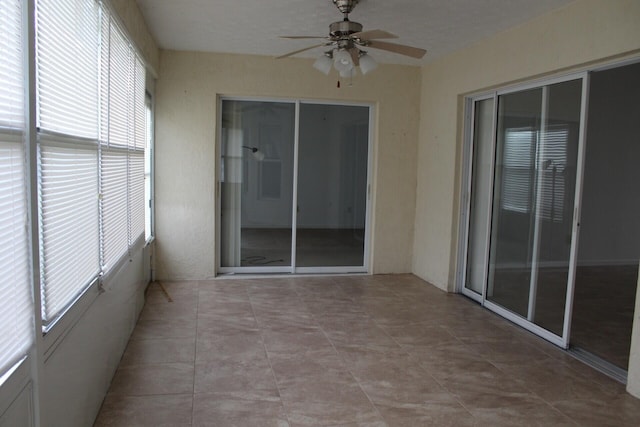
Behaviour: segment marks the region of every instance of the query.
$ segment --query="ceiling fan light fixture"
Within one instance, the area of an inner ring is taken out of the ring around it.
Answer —
[[[314,68],[323,73],[327,76],[331,70],[331,68],[333,65],[333,61],[329,54],[324,54],[316,60],[313,65]]]
[[[353,61],[349,52],[343,49],[338,49],[334,55],[334,65],[337,71],[341,72],[344,71],[350,71],[353,67]]]
[[[366,53],[364,53],[360,56],[359,61],[360,71],[361,71],[363,75],[365,75],[370,72],[377,68],[378,64],[371,56]]]

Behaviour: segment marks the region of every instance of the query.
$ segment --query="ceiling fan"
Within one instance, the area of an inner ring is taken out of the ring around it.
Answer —
[[[348,16],[358,3],[359,0],[332,0],[334,4],[344,15],[344,20],[331,23],[329,36],[280,36],[287,39],[325,39],[325,42],[294,51],[277,57],[277,59],[288,57],[318,47],[330,47],[314,64],[314,68],[328,75],[332,66],[339,72],[341,77],[351,77],[355,71],[355,67],[359,66],[362,73],[366,74],[377,67],[377,63],[360,47],[379,49],[419,59],[426,55],[426,50],[405,45],[387,42],[380,40],[398,38],[398,36],[383,30],[375,30],[363,31],[363,27],[360,23],[349,20]]]

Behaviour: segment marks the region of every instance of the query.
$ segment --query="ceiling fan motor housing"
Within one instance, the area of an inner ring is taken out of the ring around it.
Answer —
[[[331,24],[330,27],[330,35],[335,38],[347,37],[352,34],[357,33],[362,31],[363,27],[361,24],[353,21],[339,21]]]

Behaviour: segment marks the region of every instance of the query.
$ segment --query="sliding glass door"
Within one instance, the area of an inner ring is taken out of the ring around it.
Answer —
[[[321,104],[300,104],[300,134],[298,164],[298,184],[296,238],[296,265],[302,267],[347,266],[358,266],[364,263],[368,161],[369,107]]]
[[[280,102],[253,100],[222,99],[221,103],[220,166],[219,206],[220,210],[219,271],[245,273],[312,272],[367,272],[367,238],[369,159],[370,106],[298,102]]]
[[[489,98],[473,100],[473,126],[468,224],[462,289],[489,308],[560,345],[566,346],[568,335],[569,286],[574,282],[577,223],[575,212],[580,159],[579,154],[583,108],[583,79],[579,78],[521,90],[498,93]]]

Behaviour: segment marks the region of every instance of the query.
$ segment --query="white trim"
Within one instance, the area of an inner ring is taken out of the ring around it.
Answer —
[[[217,270],[219,274],[249,274],[247,273],[261,274],[291,273],[291,265],[286,265],[284,266],[248,266],[226,267],[221,267]]]
[[[363,265],[365,272],[371,273],[372,257],[372,253],[373,207],[374,196],[373,187],[374,172],[373,174],[375,148],[378,144],[374,144],[376,108],[375,104],[369,104],[369,125],[367,159],[367,179],[366,190],[365,231],[365,235],[363,259]]]
[[[27,157],[26,162],[26,169],[28,174],[27,183],[29,221],[31,270],[33,305],[33,323],[34,343],[29,358],[29,372],[32,384],[33,420],[35,426],[41,426],[41,412],[43,389],[41,385],[41,379],[44,368],[43,356],[45,347],[43,336],[43,328],[40,277],[39,224],[38,201],[38,175],[37,106],[35,101],[37,92],[36,85],[36,30],[35,19],[36,11],[35,0],[28,0],[23,3],[24,68],[25,72],[26,128]]]
[[[314,274],[325,275],[340,274],[363,273],[367,273],[366,267],[362,266],[325,266],[321,267],[296,267],[296,274]]]
[[[472,290],[466,287],[466,276],[468,260],[469,241],[471,213],[471,195],[473,171],[473,163],[475,128],[474,124],[475,112],[475,106],[478,101],[465,96],[464,103],[464,119],[463,162],[462,178],[459,191],[461,196],[459,222],[458,248],[457,255],[458,259],[456,277],[456,291],[477,300],[478,294]]]
[[[221,192],[222,182],[220,175],[222,165],[221,156],[222,134],[222,104],[223,98],[217,94],[216,105],[216,135],[214,141],[214,200],[214,209],[215,217],[214,232],[214,247],[215,251],[214,256],[214,276],[224,273],[221,266],[221,235],[222,199]]]
[[[537,79],[523,83],[512,84],[500,88],[495,92],[498,96],[507,94],[520,92],[532,89],[540,89],[544,87],[573,80],[578,80],[584,77],[584,72],[580,71],[574,71],[574,72],[562,74],[555,76]]]
[[[296,273],[297,253],[297,230],[298,208],[298,183],[299,161],[300,124],[300,109],[301,103],[297,100],[295,103],[294,126],[294,143],[293,166],[293,178],[292,199],[291,236],[291,250],[290,254],[291,260],[291,273]]]
[[[595,260],[579,260],[577,264],[579,268],[580,267],[596,267],[600,266],[604,267],[617,266],[629,266],[638,267],[639,259],[635,258],[633,259],[617,259]]]
[[[491,183],[488,196],[490,201],[488,204],[487,222],[485,234],[486,238],[485,249],[485,258],[484,263],[485,267],[484,276],[485,281],[482,290],[482,296],[484,302],[487,297],[488,287],[487,282],[488,282],[490,263],[490,251],[492,236],[493,214],[493,204],[495,184],[495,167],[496,159],[495,154],[497,143],[497,132],[499,108],[499,103],[497,94],[494,94],[494,112],[493,116],[491,149],[492,155],[490,169]],[[493,291],[493,282],[491,285],[491,294]]]
[[[473,180],[473,165],[475,149],[474,143],[475,139],[475,107],[476,103],[489,100],[493,100],[493,109],[491,127],[491,144],[490,183],[487,196],[490,201],[493,201],[494,183],[496,138],[497,127],[498,99],[496,93],[494,92],[477,98],[466,98],[470,109],[472,110],[468,118],[467,126],[469,127],[467,146],[465,147],[466,163],[465,179],[468,193],[466,197],[467,201],[466,206],[462,207],[467,211],[460,214],[465,216],[465,229],[460,241],[464,246],[464,252],[458,254],[464,260],[458,273],[464,275],[461,284],[461,293],[477,301],[482,304],[486,297],[487,291],[487,285],[489,270],[489,260],[492,222],[493,202],[487,204],[486,220],[484,236],[485,236],[485,247],[483,253],[483,262],[484,268],[483,275],[483,280],[480,293],[466,287],[466,276],[468,257],[468,243],[470,235],[471,207],[471,203]]]
[[[542,200],[543,178],[540,172],[546,144],[546,129],[548,125],[549,91],[549,86],[542,86],[542,90],[541,105],[540,130],[537,136],[536,153],[534,161],[536,174],[535,179],[536,190],[535,191],[535,211],[532,219],[534,222],[531,265],[530,271],[529,296],[528,300],[527,319],[531,322],[535,322],[535,316],[538,288],[540,248],[542,211]]]
[[[586,133],[588,118],[589,92],[590,78],[588,73],[585,73],[582,82],[582,91],[580,121],[580,127],[578,141],[577,166],[575,178],[574,212],[572,230],[572,242],[570,250],[569,268],[567,280],[563,333],[563,341],[562,345],[565,349],[569,347],[570,339],[575,286],[575,281],[578,259],[579,239],[580,229],[579,231],[581,213],[585,159],[586,159]]]
[[[512,322],[554,344],[560,347],[563,347],[563,342],[562,338],[543,328],[529,321],[525,318],[506,309],[499,305],[488,300],[485,300],[484,306],[490,310]]]

